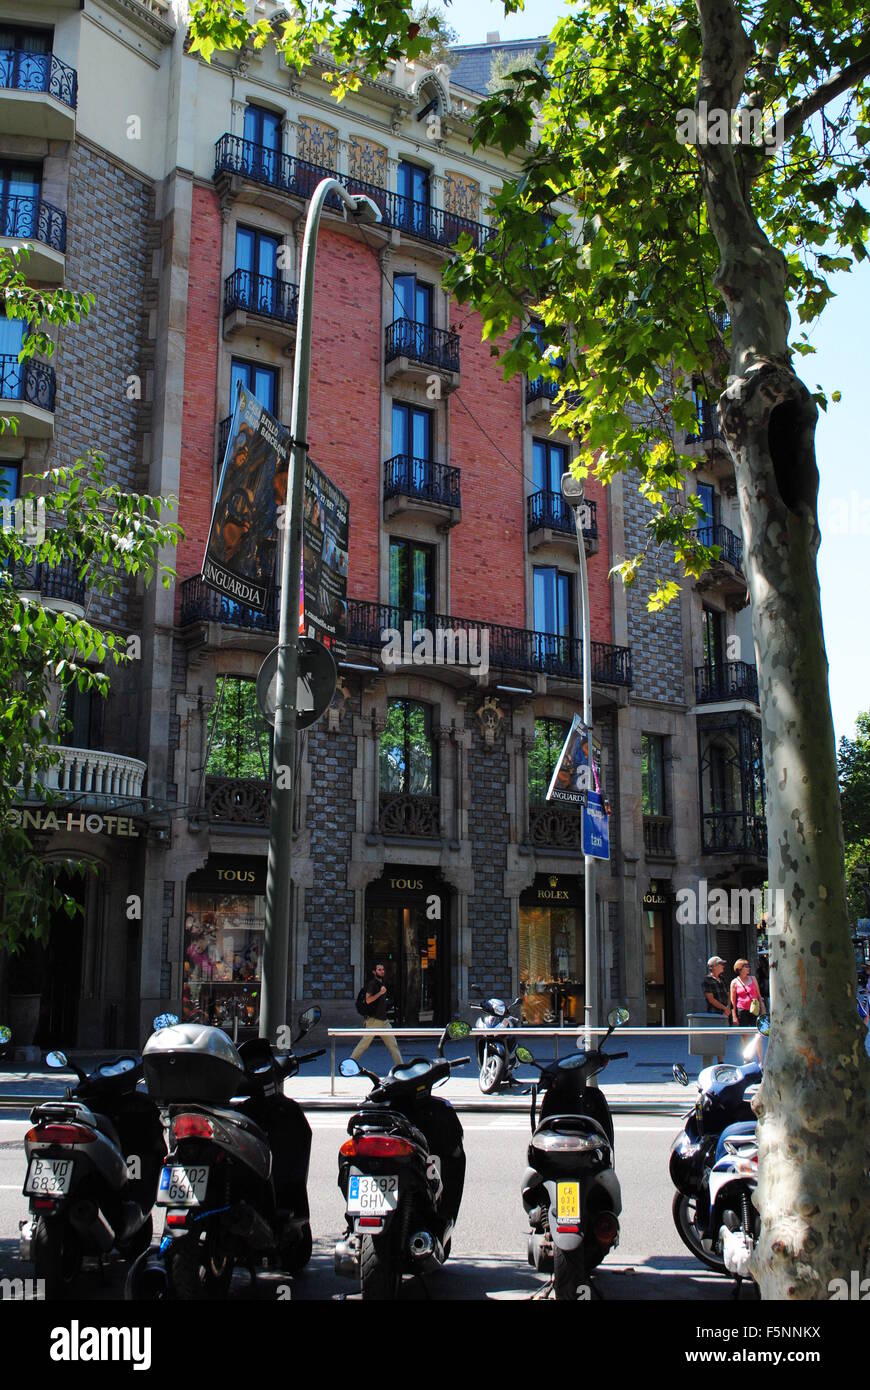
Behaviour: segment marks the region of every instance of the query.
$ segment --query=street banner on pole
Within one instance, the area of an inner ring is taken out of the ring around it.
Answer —
[[[573,806],[584,805],[590,791],[602,792],[595,757],[595,743],[592,739],[592,759],[590,760],[590,731],[583,723],[579,716],[575,714],[555,768],[546,795],[546,799]]]
[[[592,790],[587,793],[587,800],[582,809],[582,847],[584,855],[603,860],[609,860],[609,826],[607,812],[600,792]]]
[[[303,596],[301,633],[320,642],[331,651],[336,660],[343,659],[347,651],[347,594],[349,526],[349,500],[309,458],[306,465],[303,519]]]
[[[203,583],[221,594],[262,614],[266,610],[271,585],[274,581],[279,517],[286,505],[289,455],[289,432],[244,387],[239,389],[234,409],[202,567]]]

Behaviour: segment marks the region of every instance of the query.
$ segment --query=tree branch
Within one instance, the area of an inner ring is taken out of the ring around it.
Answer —
[[[808,119],[840,94],[858,85],[866,76],[870,75],[870,48],[867,48],[851,63],[787,111],[782,119],[785,140],[799,131]],[[775,141],[776,129],[774,125],[765,135],[765,141]]]

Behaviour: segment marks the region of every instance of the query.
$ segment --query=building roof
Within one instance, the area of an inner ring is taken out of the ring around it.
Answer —
[[[542,45],[549,42],[547,35],[524,39],[450,47],[451,63],[451,83],[476,92],[487,93],[493,60],[496,52],[510,57],[529,51],[536,52]]]

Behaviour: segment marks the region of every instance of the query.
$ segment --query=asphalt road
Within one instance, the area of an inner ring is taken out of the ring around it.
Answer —
[[[528,1140],[528,1121],[523,1115],[463,1115],[467,1161],[466,1183],[450,1261],[438,1275],[404,1282],[402,1298],[469,1299],[492,1298],[527,1299],[548,1282],[526,1263],[526,1225],[519,1190]],[[620,1244],[594,1277],[595,1294],[607,1299],[666,1298],[725,1300],[731,1297],[731,1283],[704,1270],[682,1246],[671,1219],[672,1188],[667,1171],[668,1148],[681,1123],[676,1117],[623,1115],[616,1118],[616,1163],[624,1197]],[[332,1259],[333,1241],[344,1232],[344,1204],[336,1183],[337,1150],[346,1132],[347,1113],[320,1111],[309,1116],[314,1133],[309,1188],[315,1254],[307,1270],[293,1282],[292,1298],[300,1300],[355,1296],[354,1283],[335,1277]],[[18,1222],[28,1213],[21,1191],[25,1170],[22,1137],[28,1124],[25,1115],[0,1119],[0,1277],[25,1277],[33,1271],[17,1259]],[[79,1291],[84,1298],[109,1299],[122,1297],[124,1265],[84,1272]],[[276,1298],[279,1279],[260,1275],[253,1289],[246,1272],[236,1274],[230,1298]]]

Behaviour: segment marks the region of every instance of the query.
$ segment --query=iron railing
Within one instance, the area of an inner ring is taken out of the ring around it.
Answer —
[[[526,402],[530,403],[540,400],[547,400],[553,403],[562,388],[562,382],[539,376],[537,379],[527,381],[526,392]],[[580,393],[575,390],[566,391],[566,403],[573,407],[580,403]]]
[[[213,824],[268,826],[270,817],[271,781],[264,779],[207,776],[205,780],[205,810],[209,822]]]
[[[16,564],[13,571],[13,585],[17,589],[38,591],[44,598],[62,600],[84,606],[86,585],[78,576],[79,566],[69,558],[64,558],[52,565],[44,562],[29,564],[22,562]]]
[[[224,316],[235,310],[242,310],[291,325],[297,324],[299,299],[299,288],[297,284],[244,269],[237,269],[224,280]]]
[[[541,490],[530,495],[527,499],[527,530],[531,532],[544,527],[574,535],[575,529],[573,509],[565,501],[561,494],[547,490]],[[598,540],[597,505],[596,501],[586,500],[583,505],[586,509],[582,521],[583,538],[590,540]]]
[[[29,360],[22,363],[15,354],[1,354],[0,359],[0,399],[22,401],[52,412],[55,406],[56,383],[54,369],[46,364]]]
[[[26,52],[14,49],[0,49],[0,88],[22,91],[46,93],[75,111],[77,103],[77,72],[53,54]]]
[[[698,422],[696,431],[687,433],[685,439],[686,444],[691,444],[723,439],[718,417],[717,402],[709,399],[702,399],[696,396],[695,405]]]
[[[397,454],[384,463],[384,500],[400,495],[459,509],[461,505],[460,469],[405,454]]]
[[[66,214],[38,197],[8,194],[0,198],[0,236],[42,243],[61,253],[66,251]]]
[[[446,371],[458,373],[460,369],[459,336],[455,331],[437,328],[406,318],[399,318],[385,329],[385,350],[387,363],[401,356]]]
[[[207,586],[199,576],[194,576],[182,582],[180,620],[182,626],[198,621],[210,621],[241,629],[274,632],[278,630],[279,597],[280,591],[273,587],[270,591],[265,611],[261,613],[250,607],[219,593]]]
[[[529,805],[529,840],[532,845],[541,848],[579,850],[582,846],[582,818],[579,808],[573,808],[546,801]]]
[[[699,666],[695,668],[696,703],[706,703],[737,699],[746,699],[758,705],[759,700],[758,680],[756,667],[749,663],[736,661],[721,663],[718,667]]]
[[[673,822],[671,816],[664,816],[644,815],[643,824],[644,845],[646,859],[674,858],[673,844]]]
[[[737,811],[733,812],[702,812],[702,848],[704,853],[744,853],[767,857],[767,828],[764,816]]]
[[[709,546],[717,545],[720,549],[719,562],[728,562],[734,569],[742,571],[743,549],[743,540],[727,527],[721,524],[708,525],[698,527],[698,537],[702,544]]]
[[[482,635],[487,634],[490,665],[501,669],[542,673],[579,681],[582,669],[582,645],[579,640],[496,624],[489,624],[449,615],[408,610],[393,605],[348,599],[348,644],[377,650],[383,645],[382,632],[391,629],[402,631],[405,622],[410,621],[414,628],[442,629],[472,637],[471,647],[480,652]],[[592,676],[596,683],[630,687],[632,682],[631,653],[630,648],[599,642],[592,642]]]
[[[438,796],[386,793],[379,794],[379,831],[384,834],[411,838],[440,839],[440,800]]]

